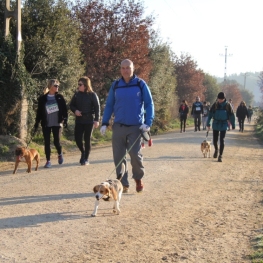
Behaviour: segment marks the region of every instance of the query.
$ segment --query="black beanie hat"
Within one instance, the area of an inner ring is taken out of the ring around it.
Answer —
[[[217,98],[220,99],[225,99],[225,93],[224,92],[220,92],[220,94],[219,92]]]

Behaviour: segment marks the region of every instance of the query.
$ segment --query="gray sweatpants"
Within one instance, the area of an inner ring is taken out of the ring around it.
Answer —
[[[129,186],[128,175],[128,169],[127,164],[126,153],[130,148],[129,154],[131,159],[132,173],[132,179],[141,179],[144,175],[143,157],[141,153],[141,146],[140,133],[139,126],[125,126],[121,124],[114,123],[112,127],[112,143],[113,155],[115,166],[120,165],[116,168],[116,172],[117,176],[120,173],[122,165],[119,163],[124,156],[126,157],[121,161],[125,166],[125,173],[121,181],[124,186]],[[130,149],[131,145],[133,147]]]

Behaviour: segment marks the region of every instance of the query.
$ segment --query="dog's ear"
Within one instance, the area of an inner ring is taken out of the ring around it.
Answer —
[[[117,193],[115,188],[113,186],[111,189],[113,199],[116,201],[117,199]]]
[[[96,193],[98,192],[98,185],[96,185],[95,187],[94,185],[93,192]]]

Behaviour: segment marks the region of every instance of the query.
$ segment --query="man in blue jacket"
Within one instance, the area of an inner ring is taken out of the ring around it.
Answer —
[[[230,103],[226,101],[225,94],[226,93],[220,92],[217,97],[217,100],[212,106],[209,113],[207,122],[207,126],[208,132],[210,129],[210,122],[212,118],[213,120],[213,125],[212,123],[213,133],[213,142],[215,150],[213,157],[216,158],[218,157],[218,162],[222,162],[222,157],[224,149],[224,140],[226,133],[227,128],[228,130],[228,123],[231,123],[232,127],[232,129],[235,129],[235,116],[234,114],[233,109]],[[220,134],[220,142],[219,157],[218,154],[218,142],[219,132]]]
[[[113,113],[114,115],[114,123],[112,127],[112,140],[113,156],[116,169],[116,174],[119,175],[121,171],[122,163],[125,165],[125,172],[121,181],[124,187],[124,192],[128,192],[129,188],[128,173],[126,156],[126,152],[130,149],[129,153],[131,160],[133,178],[136,183],[136,191],[139,192],[143,191],[144,187],[142,179],[145,173],[143,163],[143,158],[141,152],[140,130],[146,132],[150,131],[150,127],[152,124],[154,117],[154,106],[151,93],[147,85],[144,80],[138,78],[134,73],[134,66],[132,60],[126,59],[121,62],[121,67],[120,71],[122,76],[119,80],[113,82],[110,89],[103,115],[102,126],[100,130],[101,134],[105,134],[110,119]],[[144,111],[146,112],[145,119],[144,118]]]
[[[201,120],[201,116],[203,113],[203,105],[200,101],[200,97],[198,95],[196,98],[196,102],[193,103],[192,107],[191,114],[194,118],[195,130],[195,132],[200,131]]]

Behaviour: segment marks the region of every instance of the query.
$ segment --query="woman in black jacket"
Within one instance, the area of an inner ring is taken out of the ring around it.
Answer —
[[[90,154],[91,148],[91,138],[93,127],[96,128],[99,126],[100,110],[100,106],[99,101],[97,95],[93,90],[91,86],[91,82],[88,77],[84,76],[78,80],[78,90],[71,99],[70,106],[71,111],[76,115],[75,124],[75,140],[78,147],[81,152],[80,165],[89,165],[88,159]],[[84,148],[83,141],[83,134],[84,136],[85,146]]]
[[[236,112],[236,116],[238,119],[239,125],[239,129],[240,127],[239,131],[242,132],[244,131],[244,121],[247,116],[248,119],[248,111],[246,105],[247,104],[243,101],[241,101],[240,105],[238,107]]]
[[[180,120],[180,128],[181,128],[180,132],[182,133],[182,126],[183,128],[183,132],[185,132],[185,131],[187,116],[189,112],[189,108],[187,104],[187,101],[183,100],[182,99],[182,103],[179,108]]]
[[[62,126],[67,127],[67,123],[68,115],[66,103],[63,96],[59,93],[58,95],[59,81],[55,79],[49,79],[45,94],[39,97],[38,101],[38,105],[35,124],[34,127],[35,132],[37,131],[40,121],[41,123],[44,140],[45,146],[46,163],[44,167],[49,168],[51,167],[50,156],[51,152],[50,145],[50,136],[52,131],[55,146],[58,154],[58,163],[62,165],[63,161],[62,148],[60,143],[61,129]]]

